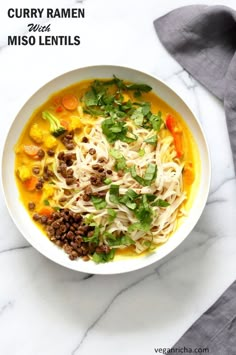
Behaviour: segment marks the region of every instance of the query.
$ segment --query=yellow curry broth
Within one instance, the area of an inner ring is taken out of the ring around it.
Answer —
[[[48,122],[42,119],[42,111],[46,110],[52,112],[59,118],[66,121],[70,124],[72,115],[80,121],[81,125],[76,131],[76,136],[81,137],[85,134],[89,134],[90,130],[96,119],[84,114],[81,110],[67,111],[62,105],[62,99],[65,94],[74,94],[78,99],[79,105],[84,94],[93,80],[88,80],[68,87],[52,95],[44,104],[34,111],[24,129],[15,147],[16,156],[15,161],[15,170],[24,165],[31,169],[36,166],[40,166],[40,160],[35,160],[28,156],[23,149],[24,145],[36,145],[46,151],[45,143],[38,144],[33,141],[29,133],[33,124],[37,124],[44,131],[46,135],[50,134],[49,129],[50,126]],[[172,114],[177,120],[182,132],[181,136],[184,154],[180,161],[184,162],[190,166],[192,175],[194,177],[193,181],[189,184],[189,179],[184,171],[183,175],[184,189],[187,195],[187,199],[183,204],[186,210],[190,209],[194,199],[199,182],[200,161],[198,149],[194,139],[187,125],[184,120],[176,111],[163,101],[153,92],[142,94],[141,101],[151,102],[151,109],[153,113],[162,112],[162,117],[165,118],[167,114]],[[16,173],[16,178],[19,191],[20,199],[28,210],[29,201],[36,203],[36,210],[44,205],[43,195],[43,191],[28,191]],[[124,249],[117,250],[116,256],[137,256],[132,246]],[[66,149],[60,139],[62,137],[58,137],[55,152]],[[127,100],[137,101],[130,92],[127,92]],[[170,131],[165,129],[162,134],[171,135]],[[182,222],[182,218],[178,218],[177,227]],[[50,162],[54,159],[46,156],[46,159]],[[62,107],[62,112],[57,112],[58,107]]]

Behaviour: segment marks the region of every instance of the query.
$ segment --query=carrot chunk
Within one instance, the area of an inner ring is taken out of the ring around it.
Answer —
[[[172,115],[168,114],[166,118],[166,125],[169,130],[173,135],[174,131],[174,130],[176,126],[176,121],[174,117]]]
[[[58,106],[56,109],[57,114],[58,113],[61,113],[63,111],[63,107],[62,106]]]
[[[65,95],[62,99],[62,103],[65,108],[66,109],[70,111],[72,111],[76,109],[78,105],[78,100],[75,95],[71,94],[69,94]]]
[[[38,182],[38,178],[34,176],[30,177],[32,178],[27,179],[24,183],[25,188],[29,191],[34,191]]]
[[[186,163],[184,169],[184,182],[188,185],[192,185],[195,179],[195,175],[193,167],[193,165],[190,161],[190,163]]]
[[[173,135],[175,147],[177,155],[178,159],[179,158],[183,155],[182,142],[182,138],[180,133],[177,133]]]
[[[45,216],[50,217],[54,211],[55,210],[51,207],[49,206],[45,206],[41,208],[38,212],[40,215],[44,215]]]
[[[69,130],[69,122],[63,119],[62,120],[61,118],[60,123],[66,130]]]
[[[182,138],[182,130],[179,129],[178,124],[176,120],[172,115],[168,114],[166,118],[166,125],[168,129],[171,133],[174,139],[174,143],[176,152],[178,158],[182,157],[183,153]]]

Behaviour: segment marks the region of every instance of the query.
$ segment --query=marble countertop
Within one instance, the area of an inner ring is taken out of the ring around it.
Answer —
[[[187,0],[148,0],[144,1],[122,0],[114,2],[107,0],[40,0],[34,1],[33,7],[85,7],[86,19],[61,20],[50,20],[53,34],[81,35],[81,45],[76,47],[7,47],[7,35],[12,34],[18,35],[26,33],[26,25],[32,21],[25,19],[10,19],[5,15],[8,8],[33,6],[29,0],[12,0],[1,4],[0,65],[1,119],[0,140],[1,148],[7,131],[16,113],[31,94],[47,81],[62,73],[85,65],[102,64],[112,64],[130,66],[157,76],[164,80],[183,97],[200,119],[209,142],[213,171],[209,199],[200,220],[188,238],[171,254],[159,262],[142,270],[116,276],[96,276],[71,271],[49,261],[30,246],[16,228],[9,215],[1,193],[0,200],[1,224],[0,245],[0,355],[89,355],[93,354],[112,355],[150,355],[155,353],[154,348],[172,346],[179,338],[208,307],[212,305],[228,286],[236,279],[236,243],[235,228],[236,206],[236,184],[231,153],[222,103],[213,96],[182,69],[170,56],[161,45],[154,31],[153,20],[176,7],[195,3]],[[235,7],[235,1],[225,0],[221,4]],[[197,2],[212,5],[219,2],[211,0]],[[47,20],[43,18],[33,22],[46,24]]]

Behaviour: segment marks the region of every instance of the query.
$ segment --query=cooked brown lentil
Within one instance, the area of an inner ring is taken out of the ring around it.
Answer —
[[[40,168],[38,167],[33,167],[32,170],[33,173],[37,175],[40,173]]]
[[[37,155],[41,160],[45,155],[45,153],[43,149],[39,149]]]
[[[29,210],[33,211],[34,210],[36,205],[35,204],[34,202],[29,202],[28,205]]]
[[[83,223],[83,217],[78,213],[73,212],[68,209],[62,209],[59,211],[55,212],[49,217],[44,216],[37,213],[33,214],[33,219],[38,222],[42,224],[46,230],[49,239],[59,247],[63,248],[63,249],[68,255],[71,260],[75,260],[79,257],[82,257],[84,261],[88,261],[97,248],[101,252],[109,253],[109,247],[103,245],[98,247],[94,242],[84,242],[82,237],[92,238],[94,231],[94,226],[89,226]]]
[[[96,150],[94,148],[90,148],[88,152],[91,156],[92,155],[96,154]]]
[[[49,149],[47,152],[48,156],[53,157],[55,155],[55,151],[53,149]]]
[[[89,139],[88,138],[84,136],[82,139],[83,144],[84,143],[88,143],[89,141]]]

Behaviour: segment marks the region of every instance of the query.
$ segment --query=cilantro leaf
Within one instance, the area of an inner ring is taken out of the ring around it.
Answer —
[[[125,122],[117,120],[115,120],[113,116],[112,118],[105,119],[102,123],[102,129],[103,133],[106,137],[109,143],[113,143],[117,140],[120,140],[125,142],[130,143],[137,140],[137,138],[134,134],[133,137],[127,136],[128,133],[132,134],[133,133],[128,131],[128,127],[126,126]]]
[[[134,120],[134,123],[139,126],[143,126],[145,116],[149,114],[150,110],[150,104],[145,102],[144,104],[143,104],[135,110],[133,112],[131,116],[131,119]]]
[[[149,186],[154,179],[155,181],[155,179],[157,175],[157,165],[155,164],[149,163],[151,164],[148,164],[146,171],[144,175],[144,179]]]
[[[135,222],[137,223],[134,223],[128,227],[128,231],[131,232],[135,230],[138,230],[148,232],[150,229],[150,223],[146,223],[142,222],[143,223],[139,222]]]
[[[152,89],[149,85],[136,83],[129,84],[125,84],[123,80],[120,79],[114,75],[113,76],[114,78],[112,83],[116,84],[119,89],[134,90],[134,91],[147,92],[151,91]]]
[[[91,196],[91,199],[94,206],[97,210],[100,210],[105,208],[107,204],[104,198],[99,197],[95,196]]]
[[[54,211],[58,212],[59,210],[60,212],[61,207],[55,206],[53,207]]]
[[[109,199],[110,197],[110,202],[114,203],[116,203],[114,204],[119,203],[119,185],[111,184],[113,185],[110,185],[110,195]]]
[[[98,103],[98,98],[94,90],[92,88],[91,90],[86,92],[83,98],[83,102],[84,101],[86,106],[96,106]]]
[[[103,263],[108,262],[114,259],[115,253],[115,249],[111,249],[108,254],[104,253],[97,253],[95,252],[92,257],[93,261],[96,263]]]
[[[160,131],[161,126],[163,122],[162,118],[162,114],[159,110],[158,114],[152,114],[150,118],[151,119],[149,119],[153,129],[156,131]]]
[[[83,108],[83,112],[89,114],[93,116],[99,116],[103,115],[104,112],[102,110],[95,108],[89,107],[85,107],[87,108]]]
[[[167,207],[171,204],[166,201],[161,199],[157,199],[156,202],[155,200],[153,204],[152,202],[152,206],[165,207]]]
[[[137,204],[130,199],[127,195],[123,195],[123,196],[119,198],[119,203],[121,203],[125,205],[126,205],[126,207],[132,210],[134,210],[137,206]]]
[[[145,150],[144,149],[140,149],[138,152],[139,156],[142,157],[145,155]]]
[[[123,157],[122,157],[116,161],[115,168],[116,171],[123,170],[125,170],[126,166],[126,159]]]
[[[150,111],[150,103],[148,102],[146,102],[142,104],[142,112],[144,116],[148,115]]]
[[[142,84],[137,84],[133,83],[135,84],[129,84],[125,85],[125,88],[128,90],[133,90],[143,92],[148,92],[152,90],[152,87],[148,86],[150,85]]]
[[[155,180],[155,179],[157,175],[157,168],[156,164],[149,163],[148,165],[143,178],[137,174],[135,165],[132,166],[130,172],[131,172],[131,176],[140,184],[143,186],[150,186],[153,180]]]
[[[126,193],[122,196],[119,198],[119,202],[125,205],[126,205],[126,207],[132,210],[135,210],[136,206],[137,208],[137,203],[135,201],[139,196],[134,190],[130,189],[128,189]]]
[[[108,245],[111,246],[117,246],[124,245],[128,246],[136,243],[135,242],[133,239],[131,239],[128,235],[124,235],[121,237],[117,237],[113,236],[109,238],[107,238]]]
[[[143,225],[150,225],[152,221],[152,214],[153,214],[152,210],[149,206],[147,200],[147,198],[144,194],[142,197],[142,200],[139,206],[134,212],[134,213],[136,217],[142,224]]]
[[[90,242],[94,243],[98,245],[99,241],[100,229],[98,226],[95,226],[94,232],[92,236],[90,237],[86,237],[84,236],[82,237],[84,242]]]
[[[115,167],[114,165],[116,171],[123,170],[127,169],[126,168],[126,160],[122,154],[117,150],[115,149],[111,149],[110,151],[110,155],[116,159]]]
[[[131,231],[136,230],[149,231],[152,221],[153,211],[149,203],[156,199],[156,195],[150,194],[137,194],[133,189],[128,189],[124,195],[120,196],[119,193],[119,185],[111,185],[110,192],[110,201],[114,203],[119,203],[123,204],[128,208],[133,211],[134,214],[138,221],[138,222],[131,225],[128,230]]]
[[[106,178],[103,180],[104,184],[108,185],[112,183],[112,180],[110,178]]]
[[[150,137],[143,141],[150,144],[155,145],[157,144],[157,135],[154,135]]]
[[[115,149],[111,149],[109,152],[111,156],[115,158],[115,159],[119,159],[123,157],[123,156],[120,151],[119,151]]]
[[[133,189],[128,189],[126,193],[127,196],[132,200],[133,200],[137,199],[140,195],[136,193]]]
[[[84,218],[84,220],[83,220],[86,225],[91,225],[95,223],[94,220],[94,216],[91,214],[87,214]]]
[[[144,116],[142,111],[142,107],[140,107],[136,109],[131,116],[131,119],[135,121],[133,122],[138,126],[142,126],[143,124]]]
[[[117,215],[117,212],[113,209],[112,208],[108,208],[107,210],[108,216],[108,221],[109,223],[113,222]]]

